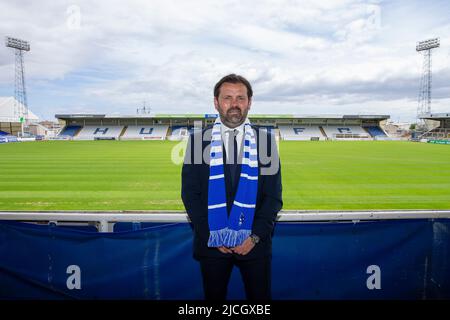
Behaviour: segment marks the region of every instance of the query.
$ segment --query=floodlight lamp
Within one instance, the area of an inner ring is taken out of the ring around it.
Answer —
[[[10,37],[6,37],[6,42],[5,40],[6,46],[7,47],[9,47],[25,51],[30,51],[30,46],[28,42],[26,41],[15,38]]]
[[[418,42],[416,46],[416,51],[420,51],[429,50],[433,48],[436,48],[440,46],[440,39],[438,38],[433,38],[435,39],[431,39],[423,41]]]

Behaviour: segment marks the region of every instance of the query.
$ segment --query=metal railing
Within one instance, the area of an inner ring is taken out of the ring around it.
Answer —
[[[52,223],[58,225],[95,225],[99,232],[113,232],[114,224],[118,222],[166,222],[171,223],[190,222],[188,215],[183,211],[119,211],[115,212],[93,211],[51,211],[41,212],[19,211],[2,211],[0,214],[0,220],[17,221],[39,223]],[[356,211],[319,211],[283,210],[277,215],[277,222],[339,222],[350,221],[356,223],[361,221],[382,220],[425,219],[436,219],[441,218],[450,219],[450,210],[378,210]]]

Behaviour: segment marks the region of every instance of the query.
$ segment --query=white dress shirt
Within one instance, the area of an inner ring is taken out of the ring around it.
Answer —
[[[226,154],[229,155],[228,148],[229,144],[228,142],[230,137],[232,137],[231,132],[236,129],[238,132],[236,138],[238,153],[238,157],[242,157],[242,154],[239,154],[243,142],[244,134],[244,128],[246,119],[241,125],[235,128],[230,128],[226,126],[226,125],[222,123],[221,127],[221,131],[222,139]]]

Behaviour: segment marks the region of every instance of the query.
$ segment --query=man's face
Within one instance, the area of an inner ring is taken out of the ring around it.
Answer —
[[[241,83],[228,83],[226,82],[221,85],[218,98],[214,98],[215,109],[219,112],[222,123],[231,128],[234,128],[242,124],[246,118],[252,102],[247,95],[247,89],[245,85]]]

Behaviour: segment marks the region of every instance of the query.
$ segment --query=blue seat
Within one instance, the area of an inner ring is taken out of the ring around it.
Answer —
[[[69,136],[73,137],[81,127],[82,126],[70,125],[68,126],[67,126],[60,132],[59,136]]]
[[[376,126],[372,126],[368,127],[365,127],[371,136],[375,137],[378,136],[386,136],[386,134],[382,131],[380,127]]]

